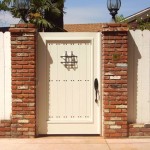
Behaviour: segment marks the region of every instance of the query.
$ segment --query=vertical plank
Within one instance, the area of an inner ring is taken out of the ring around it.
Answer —
[[[91,108],[93,104],[93,97],[91,97],[92,91],[91,86],[92,88],[93,80],[91,80],[91,76],[93,75],[91,75],[93,72],[92,68],[93,66],[92,58],[90,57],[94,57],[92,55],[93,52],[90,51],[93,51],[91,42],[90,42],[85,46],[87,46],[86,51],[87,51],[87,55],[86,59],[87,58],[86,62],[87,66],[85,67],[87,67],[86,80],[86,102],[87,100],[86,105],[86,118],[90,118],[93,117],[92,110]]]
[[[71,68],[69,66],[68,69],[66,67],[66,113],[68,117],[69,122],[71,119],[72,121],[73,115],[73,104],[72,106],[73,102],[73,81],[72,83],[73,77],[73,73]],[[66,48],[67,54],[70,56],[71,55],[72,47],[71,43],[69,41],[67,45],[66,44]]]
[[[80,119],[79,108],[80,104],[79,106],[79,67],[78,69],[79,65],[79,53],[81,49],[80,48],[78,42],[74,42],[74,44],[72,46],[72,50],[74,55],[77,56],[76,61],[78,61],[76,65],[75,65],[73,70],[72,68],[73,76],[73,117],[74,115],[76,120]]]
[[[5,32],[4,35],[4,51],[5,55],[4,56],[5,64],[4,68],[5,68],[4,72],[5,70],[5,80],[4,78],[5,82],[4,80],[5,84],[5,103],[4,107],[5,113],[4,119],[10,119],[11,111],[11,52],[10,37],[10,32]]]
[[[57,93],[58,89],[57,86],[58,86],[56,81],[58,77],[57,76],[57,64],[58,62],[57,57],[58,53],[57,55],[58,48],[57,50],[57,44],[55,43],[49,43],[48,48],[48,53],[50,54],[47,54],[47,70],[49,70],[47,74],[47,75],[49,74],[48,80],[49,82],[49,98],[46,100],[49,101],[49,108],[47,108],[49,112],[50,120],[56,120],[56,118],[58,115],[58,97]],[[49,63],[50,62],[52,63]]]
[[[60,44],[59,42],[57,46],[58,49],[57,62],[58,60],[57,65],[57,75],[58,77],[56,82],[57,82],[58,87],[57,91],[58,99],[58,110],[59,114],[58,115],[58,119],[61,120],[65,119],[66,109],[65,110],[66,106],[66,90],[65,85],[66,87],[66,82],[64,81],[66,77],[66,69],[64,65],[65,64],[60,63],[64,61],[61,57],[62,56],[65,54],[66,46],[66,44],[61,42],[60,40]]]
[[[4,95],[5,97],[4,92],[4,82],[5,84],[4,75],[4,43],[3,45],[4,41],[4,37],[3,39],[4,36],[2,32],[0,32],[0,98],[1,96],[0,101],[0,119],[4,119],[4,103],[5,105],[4,100],[5,98]]]
[[[80,97],[80,117],[81,115],[82,119],[85,119],[86,111],[86,97],[87,99],[86,95],[87,97],[86,92],[86,83],[85,83],[87,71],[87,67],[86,60],[87,62],[86,54],[87,56],[86,48],[86,44],[83,42],[80,46],[81,51],[80,52],[80,58],[79,62],[80,76],[79,75],[80,83],[80,95],[79,93]]]

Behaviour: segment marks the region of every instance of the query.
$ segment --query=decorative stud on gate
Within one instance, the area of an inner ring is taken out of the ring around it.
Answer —
[[[77,67],[78,60],[77,59],[78,57],[73,54],[73,52],[72,50],[70,55],[69,56],[66,50],[65,52],[65,56],[59,56],[64,59],[63,60],[65,61],[61,62],[68,70],[73,69],[75,70]]]

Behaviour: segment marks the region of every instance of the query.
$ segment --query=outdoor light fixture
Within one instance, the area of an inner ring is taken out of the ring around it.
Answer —
[[[28,22],[27,19],[27,15],[29,8],[30,4],[30,0],[16,0],[14,6],[15,4],[15,7],[19,9],[21,15],[21,19],[26,23]]]
[[[113,21],[116,22],[115,16],[117,13],[121,6],[121,0],[107,0],[107,7],[110,12],[110,13],[112,16]]]

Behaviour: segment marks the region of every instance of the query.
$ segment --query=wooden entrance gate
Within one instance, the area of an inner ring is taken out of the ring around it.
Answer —
[[[38,80],[37,94],[38,104],[38,117],[38,133],[41,134],[100,134],[100,34],[98,33],[39,33],[38,46],[38,66],[37,70]]]

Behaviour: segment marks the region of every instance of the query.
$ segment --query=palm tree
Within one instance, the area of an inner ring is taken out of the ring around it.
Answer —
[[[63,23],[64,25],[63,18],[64,10],[63,12],[64,8],[64,4],[65,0],[51,0],[54,7],[54,9],[50,9],[45,11],[45,13],[44,18],[50,22],[50,21],[55,25],[56,25],[53,29],[53,31],[64,31],[62,30],[63,28]],[[48,31],[47,28],[46,31]],[[58,9],[55,9],[56,8]]]
[[[11,6],[13,7],[9,7],[12,0],[3,0],[3,1],[0,5],[0,9],[2,10],[6,10],[11,12],[13,16],[17,18],[21,18],[26,22],[35,24],[39,30],[40,31],[63,31],[63,15],[64,1],[66,0],[30,0],[30,6],[28,11],[23,13],[27,13],[25,17],[29,19],[27,20],[26,21],[22,14],[22,11],[15,5]],[[15,1],[17,0],[13,0],[15,4]]]

